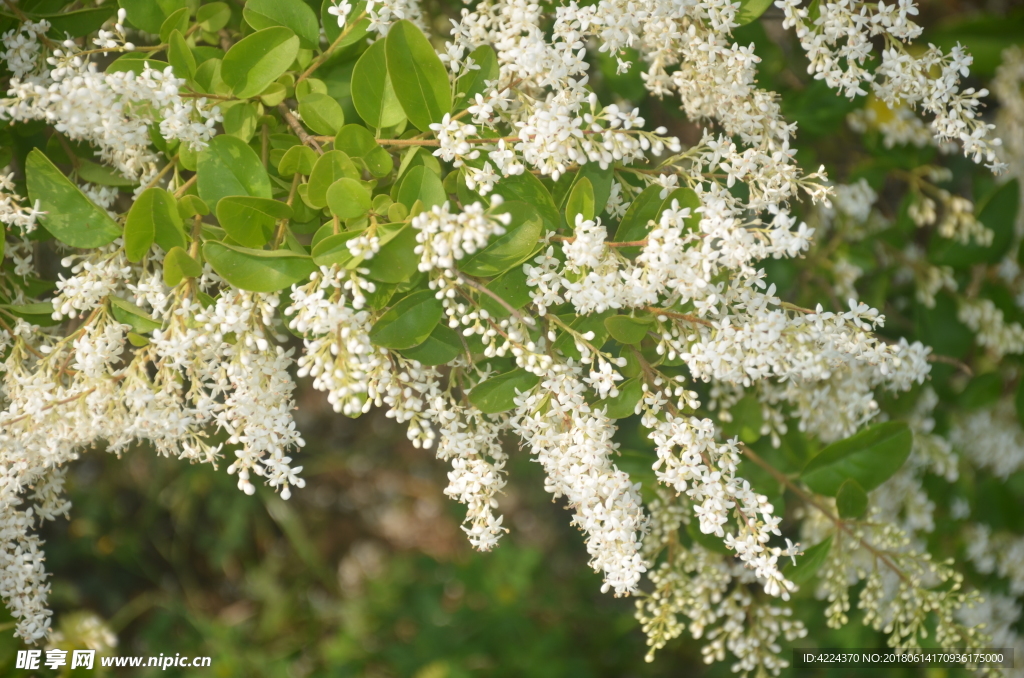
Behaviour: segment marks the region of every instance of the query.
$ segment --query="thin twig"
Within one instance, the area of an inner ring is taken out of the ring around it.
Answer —
[[[300,75],[295,84],[297,85],[311,76],[334,51],[360,21],[367,15],[365,11],[353,19],[347,21],[347,26],[327,49],[312,62],[308,68]]]
[[[282,101],[278,107],[289,126],[297,135],[302,143],[309,146],[315,150],[318,154],[323,155],[324,151],[315,138],[307,133],[290,109]]]
[[[513,316],[522,323],[531,327],[537,326],[535,320],[531,317],[524,316],[499,295],[477,281],[461,273],[459,275],[459,281],[477,291],[489,296]]]

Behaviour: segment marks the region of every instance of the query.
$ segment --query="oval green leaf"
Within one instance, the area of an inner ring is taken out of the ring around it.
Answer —
[[[371,207],[371,194],[362,183],[350,178],[344,177],[334,182],[329,188],[326,194],[326,200],[331,213],[341,219],[357,218],[367,214]]]
[[[368,126],[378,129],[399,124],[406,116],[388,73],[384,40],[377,40],[360,57],[352,71],[351,88],[352,103],[362,119]]]
[[[272,198],[271,184],[267,173],[255,151],[249,145],[237,138],[229,135],[220,135],[213,138],[207,147],[198,155],[197,176],[197,186],[200,197],[214,210],[220,198],[236,195],[248,195],[256,197]]]
[[[433,290],[420,290],[404,298],[388,310],[372,327],[369,334],[370,340],[376,345],[386,348],[399,350],[411,348],[424,342],[431,334],[443,315],[443,308],[440,300],[436,299]]]
[[[518,395],[532,390],[540,381],[539,377],[520,368],[490,378],[480,383],[470,391],[468,398],[471,403],[483,412],[489,414],[494,414],[510,410],[515,407],[515,399]]]
[[[260,248],[272,237],[275,224],[280,219],[286,219],[292,217],[292,209],[286,203],[271,199],[247,196],[226,196],[219,201],[216,210],[218,221],[232,239],[245,247]]]
[[[86,248],[96,248],[108,244],[121,235],[121,229],[102,208],[96,205],[74,184],[38,149],[33,149],[27,156],[25,163],[28,192],[31,202],[39,201],[39,209],[48,213],[40,218],[40,222],[48,232],[62,242],[73,247]]]
[[[279,77],[289,69],[298,54],[300,40],[290,28],[277,26],[260,30],[244,38],[232,46],[225,55],[221,67],[221,77],[238,98],[248,98],[258,95]]]
[[[306,199],[309,205],[317,209],[321,209],[327,206],[326,192],[332,184],[339,179],[345,177],[357,180],[361,178],[359,171],[346,153],[333,149],[319,158],[309,177]]]
[[[247,0],[243,9],[243,16],[246,22],[257,31],[281,25],[290,29],[299,37],[301,48],[313,50],[319,47],[319,21],[313,10],[303,0]]]
[[[815,492],[826,495],[835,496],[843,482],[852,477],[866,492],[876,488],[895,473],[905,462],[912,448],[913,435],[905,422],[886,422],[871,426],[849,438],[831,444],[810,460],[801,474],[801,479]]]
[[[429,124],[440,122],[444,115],[451,112],[452,96],[447,70],[427,39],[416,25],[406,19],[392,24],[385,41],[387,68],[396,95],[407,117],[420,131],[429,131]]]
[[[344,113],[337,101],[327,94],[317,93],[311,93],[302,98],[299,102],[299,112],[304,123],[312,130],[318,134],[325,135],[335,135],[344,124]]]
[[[207,241],[203,247],[203,255],[220,277],[230,284],[244,290],[259,292],[275,292],[306,279],[316,268],[311,258],[287,250],[265,251],[232,246],[216,241]]]

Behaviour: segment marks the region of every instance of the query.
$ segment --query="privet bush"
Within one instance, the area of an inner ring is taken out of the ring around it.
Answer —
[[[729,661],[737,672],[777,673],[788,665],[785,647],[809,633],[790,613],[801,598],[826,598],[828,626],[859,622],[886,633],[892,646],[1013,647],[1024,577],[1019,513],[985,518],[990,502],[1019,502],[1024,443],[1014,397],[1024,338],[1017,179],[1024,173],[1024,57],[1008,49],[989,93],[970,79],[971,57],[958,45],[946,50],[921,42],[914,3],[819,2],[607,0],[549,7],[518,0],[481,0],[445,26],[410,0],[309,5],[301,0],[227,2],[121,0],[121,6],[24,1],[6,5],[3,190],[4,256],[0,280],[2,524],[0,590],[26,642],[42,642],[52,630],[38,523],[68,512],[61,490],[67,464],[96,446],[119,455],[141,441],[163,455],[225,467],[248,495],[262,481],[286,498],[302,487],[301,435],[292,418],[294,379],[309,377],[339,413],[354,418],[376,406],[407,426],[410,441],[451,465],[447,495],[466,506],[464,531],[481,552],[496,548],[505,531],[499,507],[508,454],[532,455],[545,471],[545,488],[570,511],[606,593],[632,596],[652,653],[685,631],[704,640],[706,661]],[[818,166],[813,149],[796,150],[797,117],[820,109],[855,132],[837,167]],[[783,98],[766,86],[780,51],[757,22],[766,11],[812,75]],[[645,93],[696,125],[686,144],[621,98]],[[641,431],[645,449],[621,449],[620,426]]]

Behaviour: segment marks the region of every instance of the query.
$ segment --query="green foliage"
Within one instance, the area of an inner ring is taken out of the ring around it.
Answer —
[[[836,496],[844,482],[849,479],[856,481],[863,490],[871,490],[879,486],[901,467],[910,453],[913,442],[913,435],[905,422],[886,422],[871,426],[846,439],[827,446],[810,461],[801,473],[801,479],[815,491],[825,495]]]
[[[432,333],[442,316],[443,310],[441,303],[430,290],[422,290],[407,296],[389,309],[371,328],[370,339],[378,346],[395,349],[408,349],[423,343]]]
[[[234,44],[225,54],[220,75],[238,98],[249,98],[262,92],[288,70],[298,54],[300,40],[291,29],[281,26],[275,26],[258,31]]]
[[[73,183],[38,149],[33,149],[26,158],[27,187],[30,199],[39,203],[41,210],[48,214],[42,220],[42,224],[52,235],[65,244],[75,247],[92,248],[108,244],[121,235],[121,229],[104,211],[87,198],[77,186]]]
[[[489,414],[495,414],[509,410],[513,408],[515,398],[520,394],[533,388],[539,381],[538,377],[522,369],[515,369],[482,381],[470,392],[469,397],[470,402],[483,412]]]
[[[237,288],[257,292],[273,292],[281,290],[307,278],[315,269],[311,258],[286,250],[278,250],[268,251],[234,246],[215,241],[206,241],[202,249],[204,258],[220,276]]]
[[[428,131],[430,123],[439,123],[443,116],[452,110],[452,94],[447,72],[434,49],[418,27],[408,20],[397,21],[391,28],[385,41],[387,70],[394,88],[394,92],[410,122],[422,131]]]

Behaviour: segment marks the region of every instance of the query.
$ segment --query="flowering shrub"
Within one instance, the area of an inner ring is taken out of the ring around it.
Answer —
[[[518,0],[485,0],[463,10],[446,35],[411,1],[324,2],[318,13],[301,0],[193,3],[126,1],[43,16],[14,6],[3,41],[10,86],[1,106],[8,170],[0,185],[6,250],[0,280],[1,593],[27,643],[52,634],[39,523],[69,512],[62,491],[67,464],[95,446],[120,455],[137,442],[192,463],[224,464],[247,495],[262,481],[286,499],[302,488],[301,435],[293,419],[295,379],[309,377],[337,412],[353,418],[382,406],[416,445],[452,465],[446,494],[467,507],[463,529],[474,548],[491,551],[506,531],[499,508],[509,454],[530,454],[545,472],[544,488],[570,511],[606,593],[633,596],[652,654],[685,631],[705,641],[705,661],[729,661],[735,671],[780,673],[788,664],[783,646],[808,634],[790,612],[800,597],[826,598],[829,627],[856,621],[886,634],[892,646],[1013,647],[1024,582],[1018,524],[991,525],[973,488],[988,487],[1011,503],[1021,498],[1008,480],[1024,468],[1017,358],[1024,348],[1018,177],[1024,176],[1024,56],[1009,49],[991,86],[999,105],[994,122],[981,114],[990,91],[969,86],[971,58],[962,47],[920,49],[914,3],[758,1],[568,3],[551,9]],[[801,88],[806,107],[849,98],[847,125],[861,136],[862,157],[844,167],[802,167],[785,99],[763,85],[761,15],[768,10],[793,32],[814,83]],[[695,132],[687,142],[589,79],[597,70],[680,108]],[[646,449],[623,449],[626,430],[639,432]]]

